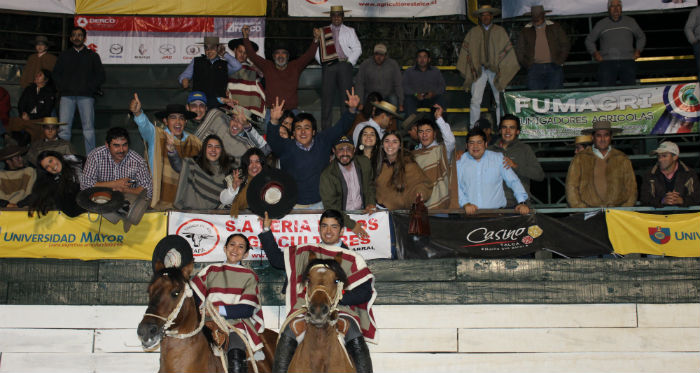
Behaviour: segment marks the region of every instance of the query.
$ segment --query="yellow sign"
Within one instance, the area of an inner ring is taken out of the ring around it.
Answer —
[[[682,257],[700,257],[700,213],[694,213],[667,215],[648,214],[610,209],[605,212],[609,238],[616,253],[624,255],[632,253],[636,253]]]
[[[205,15],[216,16],[266,16],[266,0],[172,0],[166,1],[144,0],[115,0],[111,1],[89,0],[76,0],[76,14],[98,14],[113,15],[117,14],[130,15],[180,15],[201,16]]]
[[[56,211],[49,212],[47,216],[29,218],[25,211],[1,211],[0,216],[0,257],[47,258],[93,260],[102,259],[126,259],[151,260],[154,247],[167,233],[167,214],[160,212],[146,213],[138,225],[132,225],[128,233],[124,232],[122,222],[114,224],[96,214],[83,214],[75,218],[68,217]]]

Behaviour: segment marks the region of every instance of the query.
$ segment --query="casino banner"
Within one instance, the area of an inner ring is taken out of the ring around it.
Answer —
[[[227,237],[234,233],[240,233],[248,237],[251,244],[248,260],[262,260],[267,258],[261,247],[257,236],[262,232],[262,223],[257,215],[240,215],[236,218],[226,215],[202,214],[172,211],[169,216],[168,229],[169,234],[176,234],[185,238],[192,246],[195,262],[220,262],[225,260],[223,249]],[[360,223],[368,234],[370,238],[361,238],[346,229],[342,236],[343,240],[350,249],[361,254],[365,260],[384,258],[391,258],[391,252],[389,218],[388,212],[378,212],[370,215],[362,215],[350,214],[351,218]],[[318,231],[318,221],[321,214],[290,214],[279,220],[273,220],[271,228],[279,247],[283,248],[295,245],[315,244],[320,242]]]
[[[343,5],[346,17],[404,17],[408,18],[465,14],[466,4],[465,0],[355,0],[351,1],[343,0],[288,0],[289,16],[308,17],[327,17],[331,6]]]
[[[151,17],[129,16],[97,16],[79,15],[74,18],[74,24],[84,28],[88,31],[85,44],[99,55],[103,64],[188,64],[194,58],[204,54],[203,40],[205,36],[218,36],[221,43],[227,44],[229,40],[242,37],[241,29],[245,25],[249,25],[251,30],[250,39],[260,46],[259,55],[264,57],[265,18],[261,17]]]
[[[546,10],[551,10],[551,15],[574,15],[581,14],[602,13],[607,12],[607,2],[603,0],[540,0],[533,2],[533,0],[509,0],[502,1],[503,7],[503,18],[517,17],[521,16],[525,13],[530,11],[531,5],[543,5]],[[631,11],[658,10],[682,8],[696,6],[697,0],[633,0],[633,1],[623,1],[623,11],[627,12]]]
[[[594,121],[607,120],[615,127],[623,129],[623,135],[657,134],[673,134],[697,132],[699,127],[700,102],[697,82],[616,90],[610,88],[579,92],[510,91],[504,93],[506,112],[513,114],[520,118],[522,128],[520,137],[532,139],[543,138],[568,138],[580,135],[581,130],[591,128]]]
[[[648,214],[629,211],[606,209],[606,216],[609,238],[616,253],[624,255],[632,253],[637,253],[681,257],[700,257],[700,213],[691,213],[667,215]]]
[[[96,214],[82,214],[72,219],[57,211],[50,211],[46,216],[29,218],[26,211],[1,211],[0,216],[0,257],[47,258],[93,260],[102,259],[122,259],[151,260],[154,247],[162,237],[166,235],[166,214],[161,212],[152,212],[144,214],[139,224],[131,226],[129,232],[124,232],[122,221],[114,224]]]

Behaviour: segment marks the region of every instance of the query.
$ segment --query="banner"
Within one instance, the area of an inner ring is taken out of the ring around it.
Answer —
[[[582,129],[590,129],[595,120],[609,120],[613,127],[622,128],[625,135],[640,134],[671,134],[697,132],[700,108],[700,102],[696,96],[697,82],[690,83],[616,90],[609,88],[594,91],[570,92],[513,91],[504,93],[506,112],[513,114],[520,118],[522,128],[520,137],[533,139],[540,138],[566,138],[580,135]]]
[[[329,17],[329,10],[332,5],[343,5],[346,17],[399,17],[406,18],[464,14],[466,4],[465,0],[355,0],[351,1],[333,0],[288,0],[289,16],[310,17]]]
[[[249,38],[260,46],[259,55],[264,57],[265,19],[256,17],[239,18],[223,17],[142,17],[120,16],[88,16],[83,15],[75,17],[74,24],[84,28],[88,31],[86,43],[88,47],[99,54],[103,64],[187,64],[194,58],[204,54],[203,40],[205,36],[218,36],[224,45],[231,39],[242,37],[241,28],[245,25],[250,25],[251,33]]]
[[[237,219],[226,215],[199,214],[180,212],[171,212],[169,217],[168,230],[169,234],[177,234],[188,240],[192,246],[195,261],[202,262],[220,262],[226,259],[223,250],[226,238],[233,233],[241,233],[248,237],[251,244],[248,260],[267,259],[257,237],[262,231],[262,223],[257,215],[239,215]],[[342,239],[351,250],[359,252],[365,260],[384,258],[391,258],[391,252],[389,218],[388,212],[380,212],[370,215],[349,215],[363,227],[370,237],[362,239],[347,229],[343,232]],[[321,242],[318,233],[318,221],[321,214],[290,214],[279,220],[273,220],[271,229],[280,248],[296,245],[315,244]]]
[[[530,11],[531,5],[543,5],[546,10],[552,10],[551,15],[576,15],[581,14],[604,13],[608,11],[607,6],[607,2],[603,0],[540,0],[536,1],[530,0],[508,0],[503,2],[503,18],[517,17],[521,16],[525,13]],[[682,0],[678,1],[662,0],[633,0],[633,1],[623,1],[623,12],[647,10],[661,10],[690,7],[698,5],[696,0]]]
[[[166,235],[166,214],[161,212],[145,213],[138,225],[132,225],[128,233],[124,233],[122,221],[114,224],[96,214],[86,213],[74,218],[70,218],[56,211],[51,211],[44,217],[28,218],[26,211],[1,211],[0,216],[0,257],[47,258],[92,260],[103,259],[122,259],[151,260],[154,248],[158,241]]]
[[[160,15],[195,15],[262,16],[266,15],[266,0],[172,0],[168,1],[148,0],[123,0],[115,1],[93,0],[75,0],[75,7],[78,14],[137,14]]]
[[[616,253],[622,254],[637,253],[681,257],[700,257],[700,213],[665,215],[646,214],[629,211],[607,209],[606,214],[609,236]]]
[[[0,9],[28,11],[47,13],[74,14],[76,9],[75,4],[75,0],[0,0]]]

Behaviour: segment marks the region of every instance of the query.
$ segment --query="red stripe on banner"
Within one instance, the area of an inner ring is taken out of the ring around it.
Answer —
[[[74,25],[82,27],[89,31],[129,31],[133,30],[135,17],[105,16],[81,16],[74,17]]]
[[[95,16],[76,16],[74,22],[75,25],[82,27],[90,31],[125,31],[156,32],[196,32],[198,33],[215,31],[213,17],[149,17]]]

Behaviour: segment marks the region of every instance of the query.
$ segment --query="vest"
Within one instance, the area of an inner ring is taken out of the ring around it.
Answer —
[[[192,89],[195,91],[203,91],[207,97],[208,101],[207,105],[210,107],[215,107],[219,105],[215,97],[226,97],[226,90],[228,75],[228,65],[225,60],[219,59],[212,63],[204,55],[194,58],[193,73],[193,84]]]

